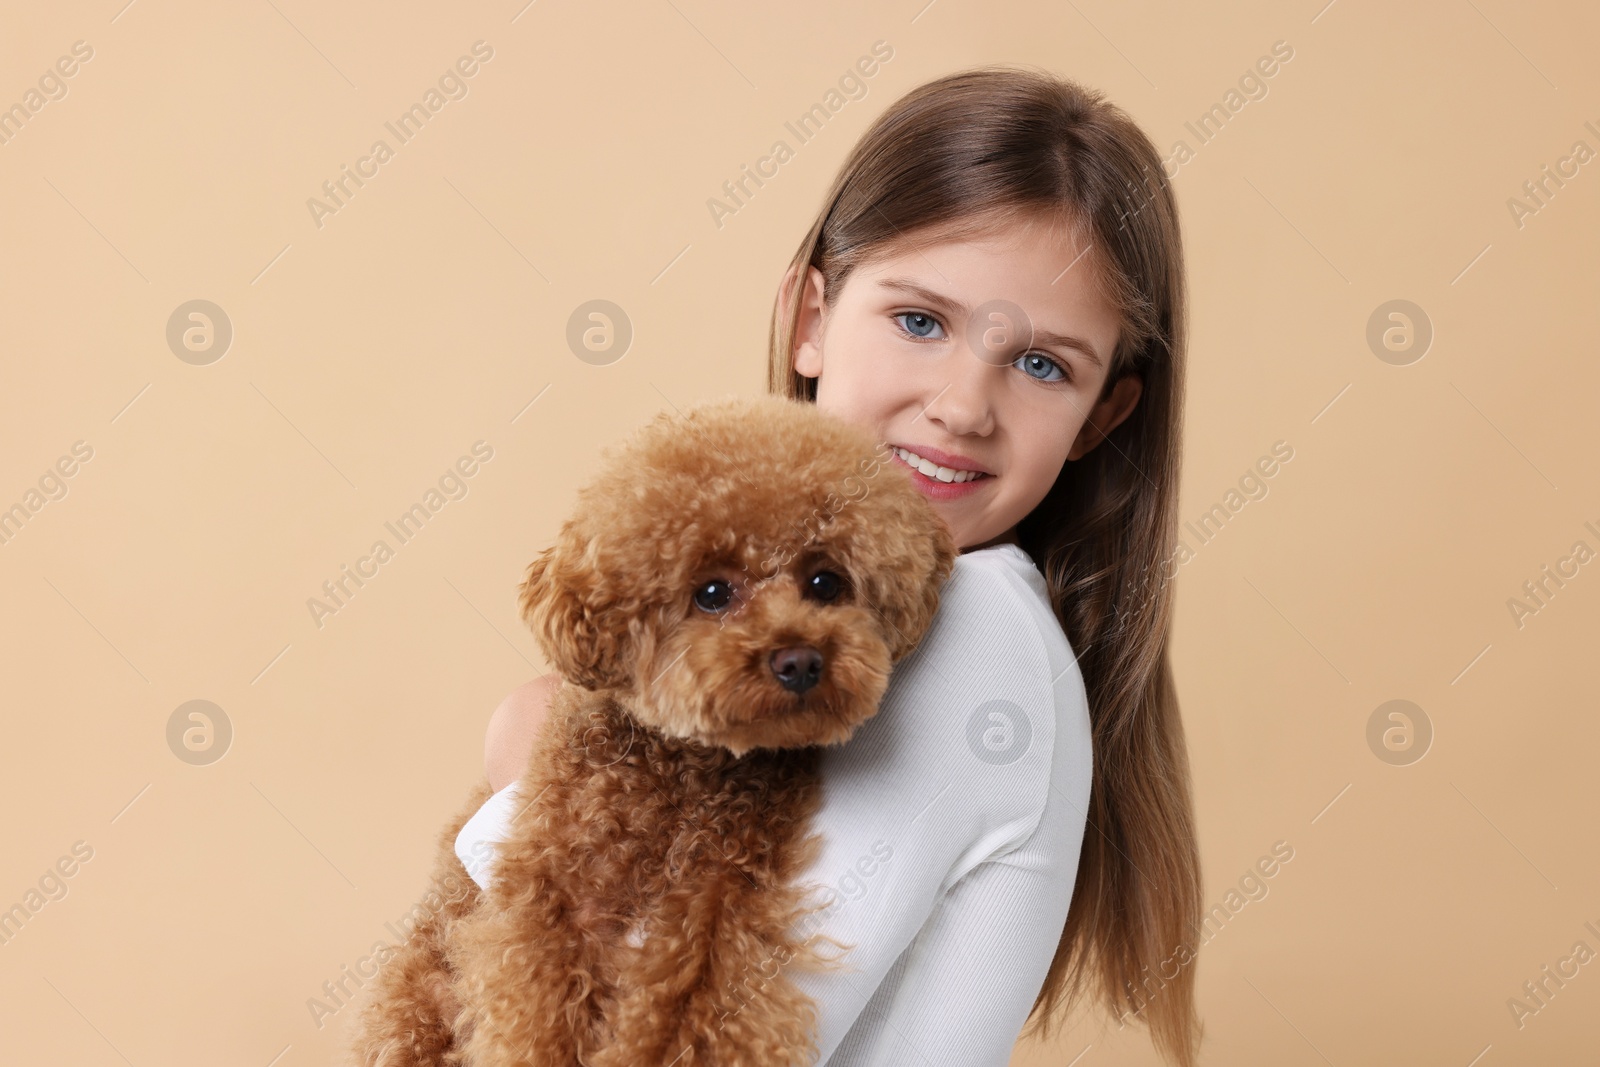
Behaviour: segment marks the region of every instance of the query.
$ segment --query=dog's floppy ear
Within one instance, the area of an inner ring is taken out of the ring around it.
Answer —
[[[628,685],[627,669],[630,628],[606,602],[606,596],[591,568],[569,565],[559,543],[543,551],[529,566],[520,590],[522,616],[555,669],[567,680],[588,690],[619,688]]]
[[[930,514],[926,523],[905,523],[901,532],[903,540],[897,540],[892,550],[877,559],[860,577],[866,599],[876,612],[883,627],[892,662],[897,662],[914,649],[926,634],[938,607],[942,586],[953,570],[958,550],[947,527]]]

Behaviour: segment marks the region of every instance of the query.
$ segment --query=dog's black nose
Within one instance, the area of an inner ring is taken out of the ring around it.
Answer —
[[[824,665],[821,653],[811,646],[797,646],[775,650],[769,660],[770,668],[781,685],[796,693],[803,693],[819,683]]]

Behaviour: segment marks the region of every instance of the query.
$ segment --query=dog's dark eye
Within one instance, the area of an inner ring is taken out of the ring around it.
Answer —
[[[731,584],[721,579],[714,579],[700,586],[693,595],[693,603],[703,611],[710,613],[718,613],[725,609],[731,601],[733,596]]]
[[[823,571],[818,571],[810,580],[807,586],[807,594],[816,599],[826,602],[830,602],[837,598],[843,589],[843,580],[835,572]]]

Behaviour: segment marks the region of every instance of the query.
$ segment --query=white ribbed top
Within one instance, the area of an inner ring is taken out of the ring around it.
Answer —
[[[806,927],[853,946],[837,972],[818,974],[794,970],[787,975],[817,1003],[819,1063],[831,1067],[948,1064],[1005,1067],[1053,957],[1071,900],[1090,796],[1092,745],[1086,695],[1074,654],[1051,609],[1043,576],[1020,546],[1003,544],[958,555],[933,621],[920,645],[894,667],[881,709],[847,743],[824,750],[821,805],[811,825],[824,838],[820,855],[800,881],[813,884],[812,904],[832,903]],[[509,825],[515,782],[490,798],[462,829],[455,847],[469,873],[487,887],[493,847]]]

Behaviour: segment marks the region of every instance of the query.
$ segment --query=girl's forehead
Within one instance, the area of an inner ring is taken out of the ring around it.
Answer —
[[[908,237],[893,240],[872,253],[851,273],[871,282],[887,276],[908,273],[930,276],[935,282],[950,284],[958,281],[949,271],[962,266],[981,266],[993,272],[1010,274],[1041,269],[1045,264],[1071,265],[1077,285],[1089,281],[1092,243],[1087,237],[1062,228],[1047,228],[1018,222],[1004,228],[950,235],[928,234],[919,239]],[[1066,280],[1058,271],[1051,276]]]
[[[863,298],[893,291],[924,290],[958,302],[977,303],[997,298],[1017,299],[1024,295],[1042,306],[1055,306],[1087,313],[1102,304],[1092,245],[1073,245],[1045,232],[1034,232],[947,239],[904,249],[886,250],[859,263],[846,280],[846,288]]]
[[[1025,244],[1057,247],[1074,255],[1091,243],[1090,229],[1074,216],[1041,211],[998,210],[982,214],[971,215],[901,231],[879,246],[879,252],[870,259],[912,257],[933,247],[974,246],[999,252]]]

